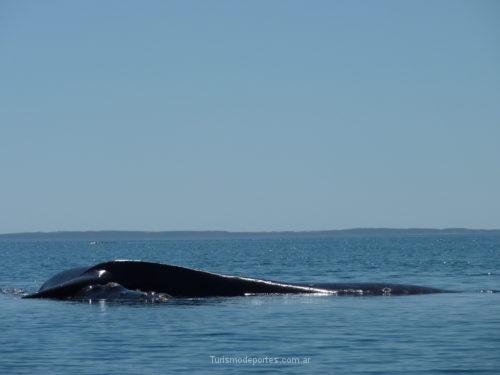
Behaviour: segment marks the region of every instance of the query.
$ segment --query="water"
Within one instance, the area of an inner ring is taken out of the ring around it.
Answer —
[[[288,374],[317,373],[342,374],[499,374],[500,367],[500,293],[491,293],[500,289],[500,237],[491,235],[476,236],[464,235],[434,236],[397,236],[284,239],[133,241],[102,242],[72,241],[0,241],[0,370],[0,374],[126,374],[260,373],[264,372]],[[295,282],[376,281],[417,284],[461,291],[460,293],[395,297],[257,296],[249,297],[175,300],[158,304],[89,303],[45,300],[22,300],[19,294],[35,290],[50,276],[62,270],[118,258],[137,259],[169,263],[217,272]]]

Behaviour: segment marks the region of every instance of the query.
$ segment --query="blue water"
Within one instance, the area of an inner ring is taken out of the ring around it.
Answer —
[[[121,374],[266,373],[299,374],[305,373],[356,374],[500,374],[500,293],[491,293],[500,289],[500,236],[447,235],[443,236],[395,236],[292,239],[200,240],[90,242],[82,241],[0,241],[0,374]],[[409,283],[456,290],[461,293],[396,297],[268,296],[172,300],[165,303],[90,303],[44,300],[24,300],[19,297],[23,292],[36,290],[48,277],[62,270],[112,259],[137,259],[169,263],[216,272],[295,282],[374,281]]]

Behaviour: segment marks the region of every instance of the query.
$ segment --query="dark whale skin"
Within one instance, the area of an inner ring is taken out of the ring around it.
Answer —
[[[85,294],[81,291],[90,286],[96,285],[117,284],[125,290],[121,291],[126,295],[127,291],[143,293],[161,293],[174,297],[192,298],[205,297],[225,297],[261,294],[327,294],[344,296],[410,295],[448,292],[444,290],[420,286],[383,283],[325,283],[295,284],[241,277],[224,275],[172,265],[140,261],[118,260],[98,264],[94,266],[76,268],[58,273],[43,284],[39,291],[24,297],[27,298],[52,298],[57,299],[76,298]],[[107,300],[105,289],[93,288],[101,290],[100,297]],[[118,294],[114,293],[113,298]]]

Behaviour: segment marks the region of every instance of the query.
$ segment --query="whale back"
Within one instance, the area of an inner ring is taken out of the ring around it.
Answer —
[[[131,290],[151,291],[168,294],[174,297],[198,297],[221,296],[242,296],[246,294],[275,293],[308,293],[321,292],[315,288],[305,286],[293,285],[270,281],[217,274],[204,271],[165,264],[137,261],[113,261],[96,265],[89,270],[99,270],[103,269],[109,272],[112,276],[113,281],[118,283]]]
[[[167,264],[128,260],[124,261],[117,260],[98,264],[91,267],[74,268],[57,274],[44,283],[38,292],[26,296],[26,298],[75,298],[83,288],[115,283],[129,291],[137,291],[147,293],[161,293],[174,297],[184,297],[239,296],[255,294],[298,294],[313,293],[343,295],[402,295],[436,293],[447,292],[443,290],[412,285],[381,283],[330,283],[308,284],[293,284],[235,276],[231,276],[219,274]],[[113,288],[94,288],[94,290],[102,290],[112,292]]]

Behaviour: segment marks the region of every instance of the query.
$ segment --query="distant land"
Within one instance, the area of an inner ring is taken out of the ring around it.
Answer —
[[[0,240],[79,240],[98,241],[139,240],[172,240],[221,239],[254,239],[277,238],[303,238],[326,237],[371,236],[381,236],[388,235],[392,236],[449,235],[500,235],[500,229],[480,229],[450,228],[438,229],[416,228],[399,229],[395,228],[354,228],[352,229],[305,231],[285,231],[251,232],[209,231],[115,231],[111,230],[95,231],[73,231],[39,232],[10,233],[0,234]]]

